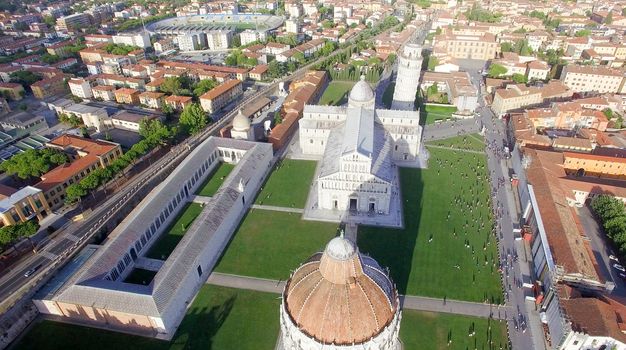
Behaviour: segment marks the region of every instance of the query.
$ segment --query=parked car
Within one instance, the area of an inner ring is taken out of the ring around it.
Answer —
[[[615,261],[615,262],[619,262],[618,258],[615,256],[611,254],[610,256],[609,254],[609,259]]]
[[[42,267],[42,264],[40,264],[29,270],[24,274],[24,277],[28,278],[29,277],[35,273],[36,271]]]
[[[625,272],[626,274],[626,267],[625,269],[622,265],[618,264],[614,264],[613,267],[614,268],[617,270],[622,271],[620,272]]]

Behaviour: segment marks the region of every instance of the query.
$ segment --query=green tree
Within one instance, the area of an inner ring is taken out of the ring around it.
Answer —
[[[182,90],[182,85],[181,81],[179,77],[167,77],[159,87],[159,90],[164,93],[174,94],[175,95],[179,95],[181,90]]]
[[[198,103],[193,103],[185,107],[180,116],[179,122],[184,131],[190,134],[197,134],[205,128],[207,124],[207,116]]]
[[[217,80],[213,79],[204,79],[199,82],[198,83],[193,90],[193,94],[197,97],[198,97],[211,90],[217,86],[218,84]]]
[[[605,18],[604,23],[605,24],[612,24],[613,20],[613,15],[611,10]]]
[[[10,74],[10,78],[11,82],[13,82],[21,84],[24,86],[29,86],[38,81],[42,80],[42,77],[32,72],[22,70],[24,71],[20,71],[14,72]]]
[[[514,51],[513,44],[509,42],[504,42],[502,43],[501,44],[501,52],[512,52]]]
[[[43,23],[47,24],[48,26],[53,27],[56,25],[56,19],[52,16],[44,16],[43,19]]]
[[[607,108],[602,111],[603,113],[607,118],[607,119],[611,120],[613,117],[613,112],[611,108]]]
[[[15,155],[0,164],[0,170],[4,171],[7,175],[16,175],[23,180],[32,177],[38,177],[49,171],[51,167],[68,162],[68,157],[64,154],[58,151],[50,149],[34,150],[36,149],[30,149]]]
[[[584,30],[579,30],[575,32],[575,37],[588,37],[591,33],[591,31],[587,29],[582,29]]]
[[[78,183],[74,183],[66,188],[66,192],[65,203],[69,205],[73,204],[81,200],[81,198],[87,194],[87,191]]]
[[[436,95],[439,93],[438,88],[436,84],[433,84],[427,88],[427,96],[431,96]]]
[[[527,83],[527,79],[525,75],[524,74],[516,73],[512,75],[511,78],[514,82],[519,84],[523,83]]]
[[[63,113],[64,114],[59,115],[59,121],[62,123],[68,124],[75,128],[83,124],[83,123],[82,119],[72,114],[68,115]]]
[[[489,77],[494,78],[498,77],[507,73],[507,68],[499,64],[491,64],[488,70],[488,73]]]
[[[427,67],[429,71],[433,71],[435,68],[439,63],[439,61],[437,57],[430,55],[428,58],[428,65]]]
[[[41,56],[41,61],[48,64],[53,64],[59,62],[61,59],[62,58],[57,55],[52,55],[47,53],[42,55]]]
[[[166,144],[173,136],[172,130],[162,123],[159,119],[154,119],[152,120],[144,119],[140,121],[139,133],[148,143],[149,148],[154,146]]]
[[[306,59],[303,53],[301,52],[296,52],[293,56],[296,61],[300,64],[304,64],[306,61]]]

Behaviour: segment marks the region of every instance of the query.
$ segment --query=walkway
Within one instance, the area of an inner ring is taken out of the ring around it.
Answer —
[[[484,155],[485,153],[484,151],[480,151],[463,149],[459,148],[444,146],[433,145],[431,144],[426,144],[426,147],[443,149],[455,151],[459,151],[464,152],[478,154]]]
[[[281,207],[277,206],[265,205],[260,205],[254,204],[253,203],[252,208],[266,210],[283,212],[296,213],[300,214],[304,213],[304,209],[296,208]]]
[[[504,320],[509,315],[513,314],[508,307],[479,303],[451,300],[414,296],[404,296],[400,295],[400,300],[403,309],[423,311],[447,313],[477,317],[500,319]],[[221,273],[213,272],[209,277],[206,283],[211,285],[279,294],[283,292],[286,282],[282,281]]]

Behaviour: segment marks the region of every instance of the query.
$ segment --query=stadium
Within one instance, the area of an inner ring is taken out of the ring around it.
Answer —
[[[279,16],[256,14],[208,14],[206,15],[197,15],[169,18],[153,23],[146,27],[149,32],[165,36],[191,34],[205,33],[213,31],[230,30],[237,32],[247,29],[256,29],[266,31],[273,30],[282,25],[284,21],[283,17]]]

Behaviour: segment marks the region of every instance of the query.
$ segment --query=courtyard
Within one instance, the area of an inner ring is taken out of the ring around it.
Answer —
[[[301,220],[300,214],[256,209],[251,209],[244,218],[214,271],[218,272],[255,277],[282,280],[289,278],[291,272],[313,254],[324,249],[325,245],[337,234],[337,224]]]
[[[400,293],[405,294],[480,302],[488,301],[495,303],[503,302],[498,266],[497,244],[491,230],[492,222],[489,207],[486,156],[459,151],[430,148],[429,169],[400,168],[400,177],[404,208],[405,228],[401,230],[373,227],[360,227],[358,237],[359,249],[375,258],[382,266],[388,267]]]
[[[146,254],[146,257],[154,259],[166,260],[167,258],[175,248],[195,219],[202,212],[202,206],[197,203],[188,203],[181,211],[174,221],[158,239]]]
[[[256,204],[277,206],[291,208],[304,208],[317,165],[315,161],[284,159],[276,165],[256,199]]]
[[[230,173],[234,169],[235,165],[221,162],[213,171],[212,173],[208,175],[205,181],[196,193],[196,195],[210,197],[214,195]]]
[[[348,99],[348,94],[351,89],[355,83],[350,81],[331,81],[322,95],[319,101],[319,105],[332,105],[339,106],[347,103]]]

